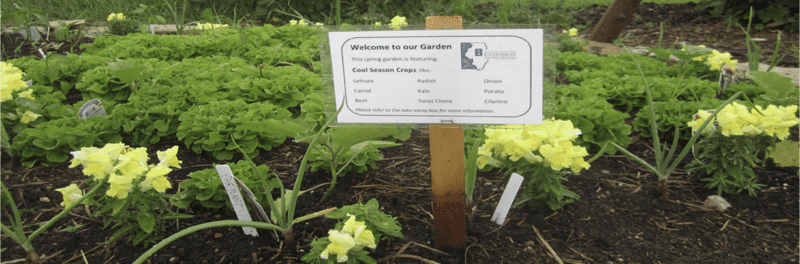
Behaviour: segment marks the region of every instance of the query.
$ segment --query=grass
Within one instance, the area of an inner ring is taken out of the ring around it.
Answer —
[[[610,5],[614,0],[447,0],[430,1],[424,0],[394,1],[372,0],[363,1],[351,0],[341,0],[340,10],[336,8],[337,1],[296,1],[260,0],[249,1],[231,0],[196,0],[186,9],[186,21],[203,21],[203,10],[211,9],[215,14],[230,18],[244,16],[251,20],[271,21],[282,24],[291,19],[305,19],[312,22],[321,22],[327,24],[335,24],[338,10],[343,23],[356,24],[371,24],[375,22],[388,23],[392,17],[398,15],[407,17],[407,21],[412,24],[423,24],[425,17],[433,15],[462,15],[465,24],[487,23],[492,24],[520,23],[529,24],[537,22],[568,26],[574,23],[570,18],[581,8],[593,5]],[[51,21],[60,20],[81,19],[105,21],[109,13],[124,13],[129,17],[144,23],[159,23],[153,19],[157,16],[168,17],[169,11],[162,0],[143,0],[134,2],[121,0],[78,0],[68,1],[46,0],[9,0],[0,6],[0,12],[7,15],[2,17],[3,26],[13,26],[13,15],[22,10],[40,9],[43,17]],[[699,0],[644,0],[645,3],[652,2],[663,4],[695,2]],[[497,4],[496,10],[480,10],[474,6],[492,2]],[[254,1],[258,1],[258,8],[253,7]],[[172,3],[178,0],[167,0]]]

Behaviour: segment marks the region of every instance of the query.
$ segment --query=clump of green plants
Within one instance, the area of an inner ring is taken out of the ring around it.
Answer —
[[[567,189],[562,183],[566,174],[565,169],[570,169],[574,173],[578,173],[583,169],[587,169],[591,166],[582,158],[588,154],[585,148],[573,145],[573,141],[577,139],[581,131],[574,128],[572,121],[552,120],[544,120],[541,125],[507,125],[491,129],[487,128],[485,133],[487,137],[485,144],[478,149],[477,167],[482,168],[487,165],[502,169],[506,174],[517,173],[525,177],[523,184],[525,188],[520,199],[515,202],[515,206],[526,202],[530,205],[536,207],[548,206],[552,210],[557,210],[581,197],[578,194]]]
[[[290,121],[291,115],[287,109],[274,105],[268,102],[247,104],[240,99],[234,101],[224,100],[211,102],[193,107],[181,114],[179,118],[180,124],[177,129],[177,139],[183,142],[196,153],[210,152],[217,160],[228,160],[233,159],[236,148],[231,138],[237,141],[248,156],[256,157],[260,150],[270,150],[286,141],[287,136],[294,135],[299,132],[299,128]]]
[[[92,189],[99,185],[101,190],[105,190],[105,194],[98,197],[90,196],[87,205],[96,205],[94,216],[103,216],[104,228],[110,225],[114,228],[118,228],[109,240],[113,240],[125,234],[130,234],[127,240],[136,245],[140,243],[148,244],[158,241],[163,237],[167,222],[173,219],[187,218],[192,216],[174,212],[170,209],[169,202],[171,195],[166,194],[166,189],[173,188],[166,176],[175,168],[180,168],[181,161],[176,158],[178,146],[157,153],[160,162],[155,165],[148,165],[149,158],[146,148],[131,148],[122,143],[110,143],[101,148],[82,148],[78,151],[72,152],[73,157],[71,167],[83,166],[83,174],[90,177],[90,184]],[[58,189],[64,196],[64,201],[61,205],[68,206],[82,196],[82,192],[75,183],[67,187]]]
[[[311,249],[309,253],[303,256],[301,260],[307,263],[338,263],[342,262],[353,263],[376,263],[376,260],[369,256],[366,248],[376,249],[380,241],[404,237],[400,230],[402,229],[396,218],[386,214],[380,211],[378,201],[373,198],[365,204],[357,204],[349,205],[327,214],[325,218],[347,220],[339,223],[328,232],[329,236],[313,240],[310,245]]]
[[[231,209],[233,208],[218,173],[214,168],[202,170],[193,172],[188,175],[189,179],[181,181],[179,185],[180,191],[172,203],[180,208],[186,208],[195,203],[207,208],[218,209],[224,207]],[[281,181],[276,177],[272,177],[266,181],[267,185],[263,186],[258,174],[255,169],[266,172],[270,170],[269,166],[265,165],[260,165],[256,168],[252,167],[250,163],[241,159],[238,163],[227,163],[234,175],[250,189],[258,201],[265,201],[267,197],[266,193],[271,191],[281,185],[276,181]]]
[[[584,47],[590,43],[585,40],[581,40],[577,41],[572,39],[573,36],[577,36],[577,28],[573,28],[568,32],[564,32],[556,36],[556,41],[558,44],[558,50],[561,52],[582,52]]]
[[[331,173],[332,179],[331,185],[322,200],[326,199],[335,186],[338,177],[344,175],[349,171],[364,172],[371,168],[378,168],[373,161],[382,159],[383,155],[377,149],[401,145],[393,142],[397,139],[406,140],[411,136],[411,128],[364,128],[338,127],[326,129],[322,134],[322,141],[320,145],[310,147],[315,150],[308,153],[312,171],[323,170]],[[301,135],[296,141],[301,142],[309,142],[311,138],[307,134],[315,130],[307,130],[306,135]]]
[[[704,129],[698,133],[704,135],[695,146],[696,150],[700,155],[687,166],[687,171],[695,171],[699,170],[709,176],[700,180],[709,182],[706,187],[712,189],[716,188],[717,194],[728,193],[738,193],[745,189],[751,197],[764,184],[758,184],[753,168],[761,166],[762,160],[756,155],[763,150],[775,147],[775,138],[785,140],[789,135],[789,127],[798,126],[797,105],[787,107],[771,105],[765,108],[758,106],[750,110],[745,106],[735,102],[722,109],[715,120],[708,111],[698,111],[696,120],[686,123],[692,128],[693,132],[699,131],[700,125],[710,119],[711,122],[717,121],[720,125]]]
[[[123,13],[112,13],[107,17],[108,25],[108,33],[119,36],[124,36],[133,33],[139,32],[139,23],[134,20],[126,18]]]

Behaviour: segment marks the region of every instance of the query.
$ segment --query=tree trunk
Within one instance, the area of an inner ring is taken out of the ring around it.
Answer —
[[[604,42],[611,43],[624,29],[634,15],[636,10],[640,4],[642,0],[614,0],[608,9],[604,14],[589,36],[589,40],[600,42]]]

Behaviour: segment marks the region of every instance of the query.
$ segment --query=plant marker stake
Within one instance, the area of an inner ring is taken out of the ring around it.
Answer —
[[[217,165],[215,168],[224,186],[239,220],[244,221],[252,221],[250,216],[245,206],[244,201],[234,180],[234,176],[229,166],[227,165]],[[243,227],[244,233],[255,237],[259,236],[257,232],[253,227]]]
[[[149,25],[149,29],[151,33],[151,34],[155,34],[154,32],[154,28],[153,24],[151,24]]]
[[[524,178],[520,175],[516,173],[513,173],[507,185],[492,217],[491,220],[500,225],[504,223],[507,215],[510,209],[519,190]]]
[[[45,58],[46,58],[46,56],[43,52],[41,48],[38,49],[38,50],[42,57]]]
[[[464,137],[463,126],[459,124],[430,124],[430,143],[431,171],[432,175],[431,184],[433,196],[432,209],[433,207],[435,248],[453,253],[463,254],[465,246],[465,206],[466,201],[465,192]],[[458,16],[432,16],[426,18],[426,30],[449,29],[462,29],[462,18]]]

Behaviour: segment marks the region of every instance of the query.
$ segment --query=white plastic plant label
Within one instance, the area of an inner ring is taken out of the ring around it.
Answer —
[[[474,124],[542,124],[543,61],[543,29],[492,29],[488,30],[414,30],[392,31],[351,31],[329,32],[334,92],[337,107],[344,101],[344,108],[337,118],[338,123],[451,123]]]
[[[79,119],[87,119],[88,117],[99,116],[105,116],[106,114],[103,105],[99,99],[93,99],[88,101],[80,108],[78,112],[79,116]]]
[[[154,29],[154,28],[153,24],[151,24],[149,25],[149,29],[151,33],[151,34],[155,34]]]
[[[493,221],[499,225],[503,224],[519,190],[524,178],[520,175],[516,173],[513,173],[507,185],[492,217],[490,221]]]
[[[233,173],[228,165],[218,165],[214,167],[218,173],[220,178],[232,204],[237,216],[240,221],[252,221],[249,213],[245,205],[237,184],[235,182]],[[257,237],[258,235],[257,231],[251,227],[242,227],[245,234]]]

